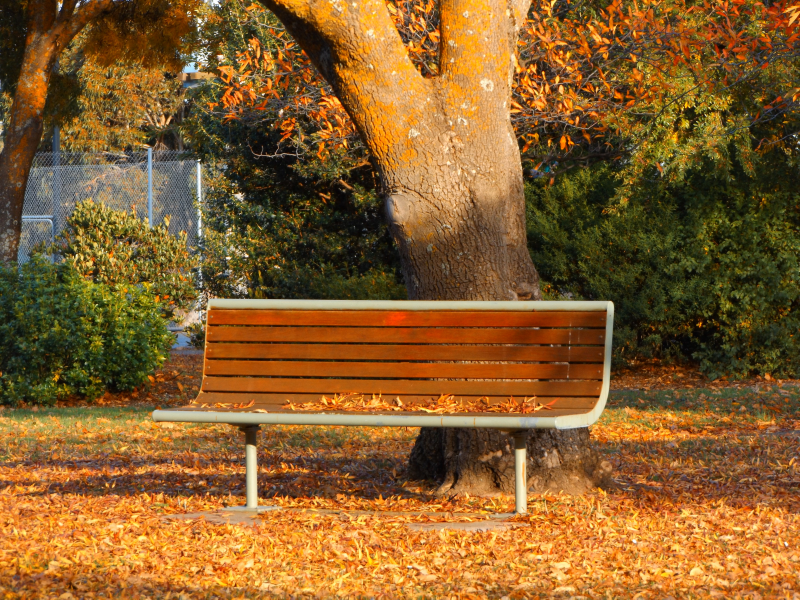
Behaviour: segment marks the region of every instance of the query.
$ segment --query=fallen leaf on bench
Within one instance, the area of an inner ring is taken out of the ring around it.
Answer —
[[[544,410],[552,410],[557,400],[555,399],[545,404],[539,403],[535,397],[527,397],[520,401],[512,397],[502,402],[491,403],[486,397],[473,400],[461,400],[450,394],[445,394],[434,400],[422,403],[405,404],[398,397],[389,402],[381,396],[372,396],[367,399],[364,395],[351,393],[352,394],[337,395],[331,398],[324,396],[318,401],[295,404],[288,399],[282,408],[295,411],[319,411],[370,412],[385,411],[420,412],[440,414],[471,413],[506,413],[529,414]]]
[[[534,404],[531,410],[531,412],[536,412],[543,409],[552,410],[554,405],[556,401],[554,400],[546,404],[539,404],[537,405],[534,401]]]

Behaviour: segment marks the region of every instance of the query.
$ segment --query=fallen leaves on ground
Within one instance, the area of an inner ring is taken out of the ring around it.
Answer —
[[[664,390],[677,388],[682,389],[740,389],[762,385],[786,384],[793,385],[800,385],[799,381],[792,381],[774,380],[769,374],[764,377],[759,376],[751,379],[735,380],[722,379],[710,380],[694,365],[686,364],[667,364],[654,359],[646,361],[640,361],[629,366],[617,369],[612,373],[611,390]]]
[[[762,384],[757,387],[614,392],[592,435],[615,469],[616,487],[579,496],[531,496],[528,515],[515,518],[525,526],[513,530],[484,532],[409,530],[408,523],[473,520],[514,509],[512,496],[435,498],[428,487],[406,480],[404,465],[418,430],[287,426],[263,428],[259,440],[261,502],[282,506],[285,510],[263,514],[256,526],[217,525],[201,520],[166,520],[162,517],[244,503],[243,435],[229,425],[153,424],[145,407],[62,408],[0,411],[0,590],[6,598],[120,598],[401,597],[462,598],[800,598],[800,399],[796,386]]]

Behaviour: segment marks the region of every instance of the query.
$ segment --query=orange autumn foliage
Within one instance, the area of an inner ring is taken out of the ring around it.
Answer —
[[[629,133],[635,124],[655,122],[662,111],[688,96],[700,96],[707,104],[738,85],[751,83],[767,69],[780,69],[781,64],[800,57],[797,20],[800,7],[784,0],[767,6],[754,0],[688,2],[684,0],[634,2],[615,0],[599,11],[587,6],[567,9],[555,2],[534,4],[518,39],[511,116],[524,157],[535,164],[561,159],[609,158],[622,155],[631,142]],[[227,88],[217,108],[229,119],[240,119],[253,110],[269,113],[286,144],[302,145],[321,156],[333,149],[359,145],[356,128],[336,97],[280,23],[274,20],[268,27],[270,47],[265,47],[254,37],[237,58],[237,64],[219,67]],[[423,76],[434,79],[439,73],[439,38],[437,5],[431,0],[387,0],[387,8],[414,64]],[[767,86],[749,125],[797,109],[800,87],[795,73],[788,68],[785,76],[778,75]],[[311,123],[313,135],[301,127],[300,122]],[[255,12],[265,10],[254,3],[248,10]]]

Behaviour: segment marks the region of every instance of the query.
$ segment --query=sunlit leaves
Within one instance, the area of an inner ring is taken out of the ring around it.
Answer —
[[[134,0],[136,1],[115,3],[113,10],[102,13],[90,27],[84,49],[98,62],[108,66],[119,60],[136,63],[141,62],[150,67],[163,65],[177,71],[183,67],[185,56],[199,45],[199,32],[200,18],[206,11],[206,5],[199,0]]]
[[[798,35],[796,21],[799,8],[782,1],[768,6],[754,0],[687,2],[683,0],[649,0],[643,4],[617,0],[599,11],[582,4],[564,8],[555,3],[534,3],[525,26],[520,29],[511,115],[525,158],[535,163],[625,156],[635,152],[643,153],[644,163],[652,165],[672,158],[667,174],[679,173],[684,167],[676,166],[731,141],[754,125],[795,110],[800,88],[797,83]],[[268,17],[269,49],[252,40],[240,54],[236,68],[229,66],[221,73],[228,86],[222,103],[230,118],[242,118],[254,108],[274,116],[285,141],[323,156],[330,148],[358,146],[356,132],[341,105],[332,101],[331,91],[279,24]],[[433,0],[391,0],[386,4],[413,63],[424,77],[438,76],[438,13]],[[694,145],[683,148],[684,158],[675,160],[671,126],[684,112],[700,124]],[[762,92],[736,118],[713,113],[726,111],[755,85]],[[764,140],[767,145],[780,142],[785,132]],[[720,123],[717,129],[704,115]],[[728,102],[730,107],[720,108],[719,102]],[[313,131],[311,140],[304,132]]]
[[[281,133],[281,142],[300,152],[310,151],[324,156],[329,148],[354,147],[357,136],[352,123],[338,100],[310,63],[306,55],[272,15],[256,5],[252,5],[240,14],[239,21],[242,26],[257,25],[262,38],[252,37],[246,40],[246,46],[236,53],[236,65],[219,65],[220,79],[226,86],[218,104],[209,105],[210,110],[222,109],[225,120],[248,119],[257,113],[259,119],[268,119],[274,122],[275,129]],[[314,132],[311,140],[306,137],[305,130]]]
[[[60,123],[62,149],[73,152],[97,152],[141,149],[146,144],[169,144],[175,140],[181,108],[185,101],[185,91],[178,77],[164,72],[164,66],[148,68],[139,63],[131,65],[119,62],[106,66],[85,55],[79,39],[60,59],[60,78],[53,78],[50,87],[50,105],[54,120]],[[63,80],[72,83],[71,87],[63,85]]]
[[[681,2],[649,2],[643,5],[615,2],[603,10],[586,16],[570,13],[554,15],[549,10],[533,12],[520,42],[520,56],[527,66],[515,91],[520,103],[531,108],[515,115],[518,134],[541,160],[555,160],[554,153],[535,147],[533,136],[561,139],[558,149],[580,155],[602,154],[602,148],[612,142],[617,150],[641,152],[648,143],[662,159],[671,155],[660,136],[670,139],[672,132],[658,129],[669,124],[682,108],[714,112],[713,103],[737,93],[736,84],[755,81],[763,67],[798,58],[798,51],[791,27],[778,5],[766,10],[761,3],[740,2],[732,3],[707,2],[692,5]],[[753,125],[752,121],[722,126],[713,132],[721,145],[738,129]],[[574,149],[564,142],[564,136],[576,129],[581,133],[581,144]],[[697,147],[707,147],[710,139],[698,137]],[[783,102],[778,110],[787,112],[794,108]],[[785,64],[786,75],[797,69]],[[778,97],[778,90],[765,89]]]

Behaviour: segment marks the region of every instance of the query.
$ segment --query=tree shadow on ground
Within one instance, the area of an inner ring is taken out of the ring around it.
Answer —
[[[35,468],[35,476],[27,480],[25,484],[37,483],[42,489],[18,493],[25,495],[63,494],[97,496],[111,493],[120,494],[161,493],[183,497],[217,496],[221,499],[245,494],[244,459],[232,460],[227,456],[216,459],[207,453],[203,459],[184,453],[171,457],[121,457],[74,460],[51,460],[6,462],[0,466],[10,469]],[[402,459],[347,458],[309,457],[288,457],[267,452],[259,452],[259,497],[264,498],[277,497],[304,498],[345,496],[370,500],[390,495],[408,499],[427,499],[428,495],[402,487],[404,467]],[[19,480],[0,480],[0,488],[22,484]]]
[[[792,513],[800,512],[800,482],[786,465],[796,453],[797,441],[793,436],[758,436],[750,432],[737,435],[709,435],[680,440],[648,441],[625,440],[601,445],[601,450],[614,465],[616,485],[609,492],[616,496],[628,496],[644,504],[657,503],[683,506],[720,501],[739,507],[778,506]],[[38,489],[20,493],[24,495],[62,494],[99,496],[110,493],[126,495],[143,493],[225,500],[233,496],[244,496],[245,484],[243,459],[231,459],[229,452],[220,451],[219,455],[205,454],[202,459],[188,453],[156,457],[99,456],[95,459],[38,461],[35,465],[35,475],[25,481],[27,485],[36,483]],[[404,458],[331,457],[321,453],[311,456],[286,456],[279,452],[261,451],[259,455],[259,496],[263,499],[276,497],[357,499],[368,500],[392,496],[424,502],[433,501],[433,496],[420,489],[406,489]],[[27,461],[5,462],[4,467],[16,470],[33,466]],[[0,488],[22,484],[20,480],[0,480]]]
[[[797,451],[797,440],[791,436],[759,436],[751,434],[695,436],[686,440],[644,441],[628,440],[602,445],[601,450],[612,463],[615,471],[613,495],[628,495],[646,504],[653,503],[689,507],[700,502],[706,503],[723,502],[732,507],[753,508],[760,506],[780,507],[789,512],[800,513],[800,482],[788,464]]]

